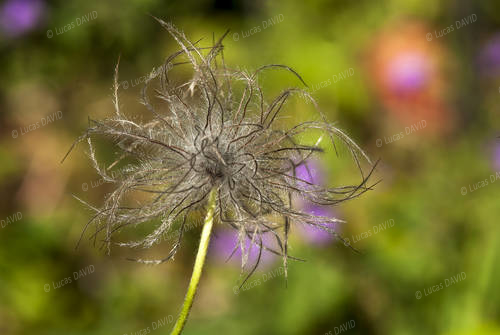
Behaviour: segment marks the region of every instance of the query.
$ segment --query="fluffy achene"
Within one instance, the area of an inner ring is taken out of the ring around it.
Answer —
[[[96,213],[84,229],[95,223],[94,237],[103,232],[104,243],[108,248],[112,242],[122,246],[150,248],[178,225],[180,233],[169,255],[161,260],[137,260],[144,263],[157,264],[173,258],[179,247],[189,213],[198,211],[204,206],[212,189],[217,189],[216,223],[229,225],[239,232],[239,244],[234,247],[242,249],[242,270],[247,262],[248,252],[245,241],[248,237],[261,250],[267,250],[283,257],[285,270],[287,265],[288,253],[288,238],[291,227],[296,224],[309,225],[325,230],[342,239],[331,227],[340,219],[312,215],[293,208],[291,198],[297,195],[315,204],[332,205],[355,198],[372,187],[366,183],[374,168],[365,177],[361,167],[361,160],[370,161],[360,148],[343,132],[329,123],[306,91],[295,88],[284,89],[273,101],[267,101],[257,79],[263,71],[273,69],[289,71],[303,83],[302,78],[288,66],[274,64],[263,66],[252,73],[241,70],[232,70],[224,65],[222,38],[209,47],[200,47],[171,24],[157,19],[176,41],[180,47],[179,51],[167,58],[160,74],[151,72],[141,92],[141,101],[152,118],[146,122],[138,122],[122,113],[118,99],[118,64],[115,71],[114,94],[115,116],[102,120],[91,120],[87,131],[78,141],[86,139],[90,148],[89,155],[95,169],[106,182],[116,185],[101,207],[88,206]],[[319,145],[323,136],[312,146],[298,143],[298,137],[309,131],[321,132],[331,145],[337,140],[348,149],[360,173],[360,184],[330,188],[316,185],[295,176],[295,169],[313,155],[320,155],[324,150]],[[284,130],[278,121],[289,97],[299,94],[313,103],[321,120],[301,123]],[[126,226],[144,224],[155,220],[159,223],[143,240],[128,242],[114,242],[114,234]],[[119,153],[117,161],[106,168],[97,161],[92,140],[95,136],[111,140]],[[192,74],[186,82],[178,82],[170,77],[170,72],[178,67],[189,68]],[[262,243],[262,233],[272,233],[277,241],[275,249]],[[109,171],[124,159],[132,162],[116,176]],[[141,193],[133,206],[128,205],[137,193]],[[158,82],[154,90],[149,87],[154,82]],[[258,266],[256,262],[250,273]]]

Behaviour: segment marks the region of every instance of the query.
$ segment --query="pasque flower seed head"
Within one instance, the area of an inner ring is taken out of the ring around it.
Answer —
[[[77,141],[87,140],[89,148],[89,156],[94,168],[105,181],[116,186],[99,207],[87,204],[96,213],[84,229],[95,224],[94,238],[101,234],[108,251],[114,242],[121,246],[150,248],[179,224],[180,232],[174,242],[170,253],[162,260],[137,260],[149,264],[159,264],[172,258],[179,248],[189,213],[198,211],[205,205],[210,191],[216,189],[215,219],[217,224],[226,224],[238,231],[238,244],[234,248],[241,248],[243,270],[248,258],[247,239],[261,249],[283,257],[285,270],[288,258],[288,237],[293,225],[310,225],[329,232],[342,240],[332,228],[339,220],[331,217],[315,215],[293,207],[291,197],[297,195],[314,204],[331,206],[356,197],[373,187],[367,183],[374,167],[365,175],[361,168],[363,159],[371,164],[367,156],[345,133],[327,121],[308,92],[297,88],[286,88],[272,100],[267,100],[263,89],[259,84],[259,75],[268,70],[287,70],[305,84],[300,76],[288,66],[273,64],[263,66],[252,72],[227,67],[224,62],[222,42],[227,33],[208,47],[201,47],[198,42],[192,42],[172,24],[157,19],[176,41],[180,49],[167,58],[159,74],[153,71],[145,81],[140,100],[151,117],[148,121],[139,121],[124,114],[118,100],[119,85],[117,64],[115,73],[113,101],[115,112],[112,117],[100,120],[90,120],[90,127]],[[319,145],[299,144],[298,137],[311,131],[323,133],[324,141],[334,146],[337,141],[347,148],[360,172],[360,184],[330,188],[309,182],[295,175],[296,167],[324,151]],[[319,121],[302,122],[286,129],[278,121],[292,95],[301,95],[316,107]],[[115,241],[115,233],[128,226],[138,226],[152,221],[159,223],[143,240],[123,242]],[[96,137],[110,139],[118,152],[117,160],[106,168],[96,157],[93,141]],[[185,82],[171,77],[172,69],[187,68],[192,74]],[[263,244],[263,233],[272,233],[279,247],[272,248]],[[111,169],[126,159],[130,164],[118,174],[110,174]],[[127,200],[141,193],[134,205]],[[258,260],[250,272],[257,267]]]

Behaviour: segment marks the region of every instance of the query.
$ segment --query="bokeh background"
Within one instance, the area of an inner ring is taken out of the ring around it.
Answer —
[[[209,259],[185,334],[500,334],[500,192],[500,4],[493,0],[433,1],[429,0],[333,1],[231,1],[215,0],[153,1],[85,1],[7,0],[0,4],[0,334],[168,334],[182,302],[193,263],[200,227],[191,229],[175,261],[154,267],[126,261],[130,251],[114,248],[109,256],[86,240],[75,250],[80,234],[91,213],[70,195],[74,194],[97,205],[111,188],[100,180],[86,158],[84,145],[77,148],[63,165],[60,161],[75,138],[85,130],[88,117],[104,117],[112,113],[111,90],[114,67],[120,53],[121,104],[130,113],[145,113],[137,99],[144,76],[176,48],[175,42],[148,13],[173,22],[195,41],[202,37],[207,44],[231,28],[224,44],[227,64],[251,70],[268,63],[287,64],[300,73],[329,119],[351,135],[379,165],[375,177],[383,182],[360,198],[333,209],[330,213],[348,222],[337,228],[362,254],[316,232],[294,229],[291,252],[308,262],[291,262],[287,287],[280,258],[269,258],[240,291],[236,290],[240,272],[238,262],[224,262],[231,237],[218,226]],[[354,175],[342,154],[315,163],[324,183],[340,183]],[[277,92],[284,87],[301,85],[292,75],[266,75],[266,86]],[[310,107],[298,98],[286,107],[298,116]],[[164,255],[169,249],[168,241],[156,248],[155,255]]]

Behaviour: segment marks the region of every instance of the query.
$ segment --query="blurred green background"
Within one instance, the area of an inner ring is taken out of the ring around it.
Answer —
[[[316,243],[297,229],[291,241],[292,254],[307,259],[306,263],[291,262],[287,288],[279,259],[255,273],[245,290],[235,291],[240,269],[211,254],[185,334],[500,334],[500,198],[500,112],[500,4],[493,0],[433,1],[429,0],[335,1],[228,1],[216,0],[152,1],[83,1],[7,0],[0,4],[0,221],[0,334],[168,334],[183,300],[196,249],[200,228],[190,230],[176,261],[153,267],[126,261],[130,251],[114,248],[109,256],[84,240],[79,250],[74,247],[91,213],[72,198],[71,193],[98,205],[110,188],[100,182],[80,146],[62,166],[59,162],[75,138],[85,130],[88,117],[98,118],[112,115],[111,90],[114,67],[120,53],[121,104],[130,113],[144,113],[138,99],[141,78],[178,47],[150,14],[172,21],[191,38],[207,44],[231,28],[225,42],[225,61],[233,68],[255,69],[262,64],[285,63],[300,73],[329,119],[351,135],[374,160],[381,159],[375,176],[383,181],[372,191],[335,209],[337,215],[348,222],[340,230],[362,254],[356,254],[337,241]],[[324,161],[330,183],[341,182],[353,173],[336,162],[345,156]],[[291,76],[277,74],[266,77],[270,90],[301,84]],[[287,106],[293,113],[300,114],[305,103],[299,99]],[[156,255],[165,255],[170,247],[167,242],[157,248]]]

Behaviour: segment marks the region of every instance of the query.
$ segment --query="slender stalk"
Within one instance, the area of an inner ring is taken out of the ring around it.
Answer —
[[[170,335],[177,335],[181,333],[185,325],[194,300],[206,257],[208,247],[213,223],[214,214],[216,203],[216,190],[215,188],[209,193],[207,213],[205,217],[204,224],[202,231],[199,247],[195,261],[193,271],[186,295],[180,314]]]

